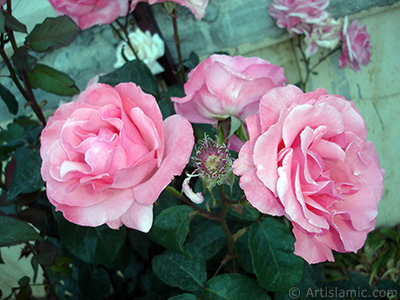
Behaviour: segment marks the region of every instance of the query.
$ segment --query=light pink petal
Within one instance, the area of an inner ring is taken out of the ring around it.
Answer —
[[[95,227],[118,218],[128,210],[133,200],[133,195],[131,190],[126,189],[124,190],[115,190],[111,193],[107,193],[109,197],[94,205],[84,207],[80,206],[65,205],[55,202],[51,196],[49,196],[49,200],[55,205],[57,211],[61,211],[66,219],[71,222],[83,226],[88,226]],[[79,197],[81,203],[86,195],[82,193]],[[105,193],[98,193],[103,195]]]
[[[142,205],[138,203],[134,202],[130,207],[126,213],[121,216],[121,221],[126,227],[138,230],[145,233],[149,232],[152,226],[153,220],[153,205]]]
[[[179,115],[174,115],[164,120],[165,146],[165,150],[162,162],[158,169],[148,180],[137,186],[133,190],[137,202],[143,205],[149,205],[155,202],[162,191],[171,181],[174,177],[174,175],[180,175],[189,160],[194,143],[194,139],[192,127],[188,121]]]
[[[293,231],[296,241],[294,245],[295,249],[294,254],[295,254],[305,259],[309,264],[313,264],[323,262],[327,260],[332,262],[334,261],[334,257],[330,248],[313,237],[313,235],[308,234],[300,227],[294,225]]]

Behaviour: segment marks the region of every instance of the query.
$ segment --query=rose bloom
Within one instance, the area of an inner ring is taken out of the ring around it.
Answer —
[[[284,216],[292,222],[295,239],[295,254],[302,257],[309,263],[318,263],[326,260],[334,261],[332,250],[340,252],[355,252],[363,246],[368,232],[374,229],[377,213],[377,206],[383,192],[384,170],[380,167],[379,160],[373,143],[366,140],[366,128],[364,120],[351,101],[345,100],[342,96],[330,95],[322,88],[305,94],[296,86],[288,85],[287,87],[273,89],[264,96],[260,103],[260,112],[247,118],[250,139],[240,150],[239,157],[233,164],[234,174],[241,175],[240,184],[249,202],[262,213],[278,216]]]
[[[341,39],[341,33],[343,25],[342,19],[336,20],[332,18],[328,18],[320,24],[309,25],[309,30],[305,30],[305,42],[308,46],[305,51],[306,56],[309,57],[316,53],[318,51],[318,47],[329,48],[327,49],[333,50],[339,43]]]
[[[343,45],[342,50],[343,50],[339,60],[339,68],[351,67],[354,71],[358,72],[361,70],[359,65],[368,65],[370,61],[370,37],[366,30],[366,25],[359,27],[359,23],[357,19],[352,22],[349,27],[349,23],[347,15],[344,20],[344,24],[342,34]]]
[[[194,141],[193,133],[190,123],[179,115],[171,116],[163,122],[160,110],[153,96],[144,93],[139,87],[132,83],[121,83],[114,88],[104,84],[95,84],[88,87],[80,96],[77,101],[61,105],[49,120],[41,136],[42,177],[46,181],[48,199],[69,221],[82,226],[99,226],[106,223],[110,228],[117,229],[123,225],[145,232],[150,231],[153,216],[152,211],[153,204],[164,188],[168,185],[175,175],[179,175],[189,160]]]
[[[275,19],[277,20],[277,25],[281,28],[286,28],[291,35],[304,33],[304,28],[309,24],[319,24],[325,20],[329,15],[327,11],[325,11],[329,4],[329,0],[274,0],[268,9],[269,14]]]
[[[248,116],[258,112],[260,99],[266,92],[275,87],[279,87],[284,86],[286,80],[283,68],[279,67],[257,57],[247,58],[240,56],[232,57],[225,55],[218,55],[214,54],[200,64],[190,72],[188,82],[183,86],[187,97],[179,98],[172,98],[177,113],[183,116],[193,123],[198,123],[217,124],[218,120],[223,120],[233,116],[239,119],[244,123]]]
[[[157,59],[163,56],[165,52],[165,47],[164,42],[156,32],[153,36],[149,31],[144,32],[138,28],[133,32],[131,32],[128,36],[132,46],[139,57],[140,61],[141,60],[146,64],[153,74],[158,74],[164,71],[163,67],[157,62]],[[116,56],[117,56],[117,60],[113,67],[118,68],[122,66],[126,63],[125,57],[126,59],[131,60],[137,59],[135,55],[129,46],[125,42],[121,42],[117,47]]]
[[[167,2],[167,1],[176,3],[186,7],[190,9],[197,19],[200,20],[204,17],[209,0],[133,0],[130,5],[130,10],[133,11],[136,7],[137,3],[145,1],[152,5],[156,3],[160,3]]]
[[[67,15],[83,30],[96,25],[110,24],[120,16],[125,16],[128,12],[128,0],[48,0],[55,10],[60,15]]]

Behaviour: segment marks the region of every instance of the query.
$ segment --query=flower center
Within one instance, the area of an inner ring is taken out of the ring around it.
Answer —
[[[212,155],[208,156],[204,164],[206,168],[209,172],[212,172],[223,167],[223,162],[221,161],[221,157],[220,157],[216,155]]]

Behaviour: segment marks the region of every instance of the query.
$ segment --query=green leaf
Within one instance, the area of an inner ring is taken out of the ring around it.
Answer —
[[[80,28],[67,16],[61,16],[54,18],[46,18],[42,24],[38,24],[25,39],[25,43],[32,49],[38,52],[44,52],[51,49],[55,49],[67,46],[73,41],[80,32]]]
[[[6,105],[10,113],[11,113],[15,115],[18,113],[18,103],[15,97],[5,86],[0,83],[0,96]]]
[[[2,10],[0,10],[0,33],[4,33],[6,32],[5,29],[5,18]],[[1,294],[0,296],[1,298]]]
[[[88,299],[102,299],[106,298],[109,294],[111,285],[110,278],[108,274],[104,269],[94,266],[87,264],[82,264],[79,269],[78,278],[78,284],[81,291],[84,297]]]
[[[33,57],[34,56],[29,55],[28,50],[25,46],[20,46],[14,53],[12,57],[13,62],[16,67],[29,73],[32,73],[36,65],[37,58]]]
[[[251,227],[249,235],[249,246],[252,259],[253,268],[256,275],[261,286],[270,291],[287,292],[291,288],[297,285],[300,281],[302,277],[303,267],[303,260],[294,254],[294,237],[288,228],[278,221],[272,218],[266,218],[260,222],[255,222]]]
[[[154,257],[153,262],[153,271],[162,281],[171,286],[179,287],[183,290],[194,291],[204,287],[207,277],[205,262],[196,255],[191,257],[166,250],[163,254]]]
[[[198,298],[195,295],[187,293],[183,293],[185,294],[181,294],[170,298],[167,300],[195,300]]]
[[[190,70],[194,69],[199,63],[200,61],[199,57],[195,52],[191,52],[188,60],[184,62],[184,66],[188,68]]]
[[[238,256],[237,260],[240,266],[247,272],[251,274],[255,273],[254,272],[252,264],[251,257],[248,244],[248,233],[244,234],[238,238],[234,245],[234,248],[235,252]]]
[[[4,264],[4,260],[2,259],[1,252],[1,248],[0,251],[0,264]]]
[[[164,210],[158,215],[154,222],[152,232],[156,240],[162,245],[168,249],[177,252],[181,252],[183,251],[182,247],[187,235],[189,231],[189,226],[190,222],[194,216],[194,209],[186,205],[177,205]]]
[[[0,247],[17,245],[18,244],[26,242],[33,240],[43,240],[43,238],[36,232],[34,228],[29,225],[25,222],[17,219],[6,216],[0,215]]]
[[[146,64],[139,60],[133,60],[126,63],[120,68],[112,72],[100,77],[99,82],[108,84],[112,86],[115,86],[123,82],[133,82],[137,85],[141,87],[144,92],[149,93],[158,98],[159,92],[158,85],[156,81],[154,76],[149,69]]]
[[[6,11],[2,10],[0,10],[4,17],[5,26],[14,31],[25,33],[27,33],[27,29],[25,25],[18,21],[16,18]]]
[[[112,230],[106,224],[99,227],[90,227],[80,226],[70,223],[62,217],[60,213],[56,213],[56,218],[59,223],[59,232],[61,241],[71,253],[83,261],[94,264],[106,264],[114,260],[114,259],[125,242],[126,231],[125,227],[122,227],[118,230]]]
[[[207,299],[230,300],[248,300],[252,299],[263,300],[269,300],[270,298],[265,292],[257,283],[255,280],[246,276],[238,274],[224,274],[215,277],[208,281],[206,290],[211,297]]]
[[[26,146],[18,148],[15,152],[16,162],[16,167],[12,178],[10,184],[8,192],[8,201],[13,201],[19,194],[24,193],[29,193],[34,192],[38,190],[43,187],[44,183],[41,176],[40,170],[42,161],[40,157],[39,151],[30,148]]]
[[[27,74],[33,89],[39,88],[43,90],[57,95],[66,96],[72,96],[79,93],[79,89],[75,86],[75,82],[67,75],[48,66],[41,64],[37,64],[32,74]]]
[[[188,251],[194,247],[197,249],[201,259],[207,260],[215,256],[226,244],[226,237],[219,222],[214,220],[207,220],[203,218],[195,218],[191,224],[190,229],[190,236],[187,241],[184,250],[190,252]]]

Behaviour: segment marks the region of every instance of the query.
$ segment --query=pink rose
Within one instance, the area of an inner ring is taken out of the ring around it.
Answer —
[[[248,116],[258,112],[259,102],[262,96],[271,89],[278,86],[284,86],[286,80],[283,68],[279,67],[259,58],[247,58],[240,56],[232,57],[225,55],[212,55],[201,63],[194,69],[190,72],[188,81],[184,86],[185,92],[187,96],[182,98],[171,98],[175,103],[175,109],[177,113],[187,118],[190,122],[197,123],[201,123],[216,124],[218,120],[224,120],[234,115],[244,123]]]
[[[259,106],[259,102],[264,94],[272,88],[284,86],[286,80],[283,68],[279,67],[257,57],[247,58],[240,56],[232,57],[225,55],[212,55],[201,63],[194,69],[190,72],[188,81],[184,86],[185,92],[187,96],[182,98],[171,98],[175,103],[175,111],[186,118],[193,123],[200,123],[217,124],[218,120],[225,120],[232,116],[238,118],[243,124],[248,116],[258,112]],[[243,144],[236,136],[232,136],[230,140],[230,148],[237,152]]]
[[[327,49],[333,50],[339,43],[341,39],[341,33],[343,25],[342,19],[336,20],[332,18],[328,18],[320,24],[309,25],[309,30],[305,30],[304,32],[306,36],[305,38],[305,42],[308,46],[305,52],[306,56],[309,57],[316,53],[318,51],[318,47],[329,48]]]
[[[359,65],[368,65],[370,61],[370,37],[366,30],[366,26],[364,25],[360,27],[358,20],[353,20],[349,27],[349,23],[347,15],[344,20],[344,24],[342,34],[343,46],[342,50],[343,50],[339,60],[339,68],[351,67],[354,71],[358,72],[361,70]]]
[[[204,17],[209,0],[133,0],[131,4],[130,5],[130,11],[133,11],[136,7],[137,3],[146,1],[151,5],[155,4],[156,3],[160,3],[167,2],[167,1],[176,3],[186,7],[190,9],[197,19],[200,20]]]
[[[114,88],[104,84],[95,84],[88,87],[79,97],[77,101],[61,105],[49,120],[41,136],[42,177],[47,182],[47,195],[50,202],[71,222],[85,226],[98,226],[105,223],[111,228],[116,229],[123,225],[145,232],[150,230],[152,223],[152,207],[163,189],[168,185],[175,175],[179,175],[189,160],[194,141],[193,133],[190,123],[181,116],[175,115],[168,118],[163,122],[160,110],[153,96],[144,93],[139,87],[132,83],[121,83]]]
[[[318,89],[314,92],[304,93],[297,87],[290,85],[283,88],[276,88],[267,93],[260,102],[260,112],[247,118],[250,139],[240,150],[239,157],[233,164],[234,174],[241,175],[240,184],[249,202],[262,213],[278,216],[284,216],[292,222],[295,239],[295,254],[301,256],[309,263],[318,263],[326,260],[334,261],[332,250],[343,252],[355,252],[363,246],[368,232],[374,229],[377,213],[377,206],[383,192],[384,170],[380,167],[379,160],[373,143],[366,140],[366,128],[364,120],[351,101],[345,100],[342,96],[330,95],[323,89]]]
[[[77,25],[83,30],[96,25],[110,24],[120,16],[125,16],[128,12],[129,0],[48,0],[59,15],[66,15],[76,22]]]
[[[281,28],[286,28],[289,33],[293,36],[296,34],[303,34],[307,24],[318,24],[324,21],[329,15],[327,11],[325,11],[329,4],[329,0],[274,0],[268,9],[269,14],[275,19],[277,20],[277,25]]]

